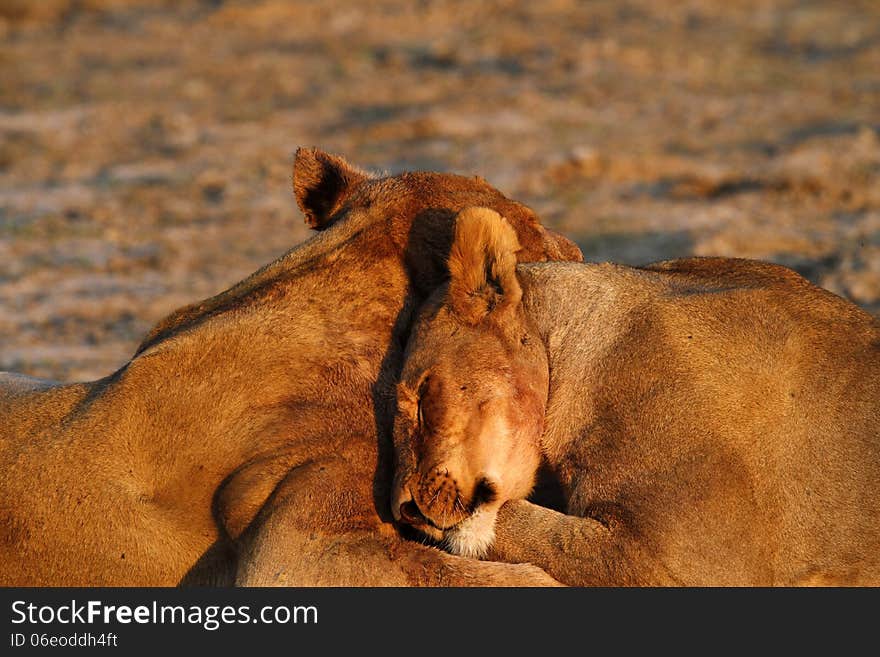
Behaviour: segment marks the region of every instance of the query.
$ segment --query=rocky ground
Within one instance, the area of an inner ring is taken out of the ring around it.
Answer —
[[[150,325],[178,306],[219,292],[308,236],[289,189],[292,153],[298,145],[318,145],[369,168],[390,171],[418,168],[481,174],[500,189],[537,209],[547,224],[576,238],[589,259],[636,263],[689,254],[756,257],[788,264],[818,283],[880,315],[880,4],[875,0],[762,2],[757,0],[472,2],[429,1],[251,2],[132,0],[0,0],[0,368],[67,380],[103,377],[127,360]]]

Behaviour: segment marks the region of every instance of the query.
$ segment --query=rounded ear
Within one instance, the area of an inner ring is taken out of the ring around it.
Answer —
[[[488,208],[472,208],[464,208],[456,217],[453,242],[448,261],[450,280],[448,291],[448,302],[451,309],[462,321],[475,325],[491,313],[499,313],[516,306],[521,300],[522,292],[515,271],[520,246],[516,233],[509,223],[498,213]]]
[[[350,164],[342,157],[330,154],[315,148],[301,148],[296,151],[293,170],[293,186],[298,205],[310,227],[321,231],[330,225],[333,213],[340,208],[351,192],[357,185],[370,177],[367,173]]]

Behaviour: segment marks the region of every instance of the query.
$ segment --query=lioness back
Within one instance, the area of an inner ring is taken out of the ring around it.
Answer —
[[[579,426],[589,438],[573,448],[573,461],[592,465],[580,478],[568,512],[582,515],[603,499],[616,499],[641,508],[667,562],[687,581],[705,578],[686,561],[718,560],[712,581],[719,582],[738,568],[718,546],[720,536],[747,553],[743,571],[764,560],[769,581],[780,583],[850,583],[880,577],[880,496],[876,493],[880,472],[880,327],[877,320],[852,304],[813,285],[789,269],[765,263],[721,258],[698,258],[659,263],[641,269],[612,265],[568,265],[528,266],[567,309],[563,342],[557,348],[573,357],[557,358],[550,387],[571,392],[554,398],[548,408],[548,431]],[[693,526],[712,527],[707,533],[693,533]],[[676,515],[659,511],[678,508]]]

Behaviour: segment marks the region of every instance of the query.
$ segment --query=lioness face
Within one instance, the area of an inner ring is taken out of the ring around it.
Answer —
[[[481,208],[464,210],[457,216],[454,241],[449,262],[451,278],[449,285],[439,289],[425,305],[411,335],[398,393],[398,412],[395,423],[396,474],[392,509],[396,518],[445,543],[450,551],[467,556],[482,556],[491,544],[496,512],[504,501],[529,495],[541,459],[540,442],[549,379],[544,346],[527,321],[519,301],[521,293],[514,273],[517,237],[506,221],[493,211]]]

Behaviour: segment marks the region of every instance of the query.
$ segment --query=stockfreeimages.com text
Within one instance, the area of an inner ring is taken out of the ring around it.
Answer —
[[[161,605],[155,601],[147,605],[110,605],[98,600],[79,602],[73,599],[69,604],[53,605],[38,605],[19,600],[12,603],[12,624],[30,623],[35,625],[56,623],[69,624],[117,623],[122,624],[185,624],[200,625],[206,630],[213,631],[225,624],[261,623],[266,624],[318,624],[318,611],[315,606],[264,606],[255,611],[248,605]]]

